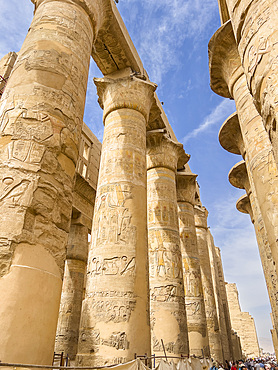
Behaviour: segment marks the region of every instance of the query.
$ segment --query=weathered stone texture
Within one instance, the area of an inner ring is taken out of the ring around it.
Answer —
[[[243,355],[248,358],[253,357],[258,357],[260,354],[259,347],[255,325],[254,320],[249,313],[241,311],[236,284],[226,284],[226,288],[231,318],[232,328],[238,335],[240,338]]]
[[[5,87],[12,70],[17,58],[17,54],[14,52],[9,52],[8,54],[3,57],[0,61],[0,100],[1,98]]]
[[[275,328],[274,322],[272,314],[271,313],[271,318],[272,324],[274,329],[271,329],[271,333],[272,337],[273,345],[276,357],[277,359],[278,355],[278,337],[277,332]]]
[[[231,337],[232,335],[233,352],[234,355],[233,356],[234,361],[237,361],[243,359],[243,355],[241,345],[240,339],[236,332],[235,333],[232,329]]]
[[[230,351],[229,341],[225,317],[225,312],[223,308],[223,304],[220,289],[220,285],[218,268],[217,264],[216,249],[212,235],[209,229],[208,231],[208,242],[209,254],[211,270],[214,292],[216,307],[219,325],[221,342],[222,346],[223,356],[224,360],[230,360],[232,355]]]
[[[82,309],[78,354],[77,360],[79,365],[87,366],[91,364],[97,365],[110,364],[131,360],[135,352],[150,353],[149,297],[147,244],[146,153],[146,125],[153,100],[155,85],[137,78],[126,75],[128,77],[96,79],[97,87],[101,105],[104,109],[104,135],[92,233],[92,239],[89,253],[86,289],[86,294]]]
[[[185,301],[187,318],[187,322],[189,342],[190,355],[209,357],[210,353],[205,310],[201,274],[194,215],[195,194],[196,184],[196,175],[187,172],[184,170],[177,173],[177,190],[178,210],[181,248],[184,284]]]
[[[237,42],[239,53],[250,90],[254,98],[255,104],[263,119],[264,125],[271,139],[277,163],[277,137],[276,130],[277,112],[278,108],[276,99],[278,86],[277,71],[278,54],[277,39],[277,17],[278,5],[275,0],[245,0],[240,2],[239,6],[235,6],[234,0],[227,0],[227,4]]]
[[[276,269],[273,259],[264,224],[258,203],[255,187],[253,183],[253,177],[247,174],[248,165],[245,161],[241,161],[233,167],[229,175],[230,182],[235,186],[246,190],[246,196],[240,198],[237,204],[238,210],[244,213],[248,213],[254,226],[261,260],[265,278],[273,313],[274,321],[277,326],[277,308],[278,310],[277,291],[278,283]]]
[[[78,153],[86,91],[90,56],[95,31],[89,16],[77,2],[55,1],[39,1],[37,5],[33,21],[11,74],[1,100],[0,115],[0,194],[0,242],[1,250],[0,261],[1,271],[0,288],[2,299],[0,314],[6,320],[1,320],[0,331],[5,340],[0,349],[1,360],[22,363],[50,364],[52,360],[62,281],[61,280],[66,252],[66,245],[71,215],[73,182]]]
[[[235,166],[231,174],[233,178],[232,183],[239,188],[245,188],[250,199],[252,214],[261,256],[269,292],[273,311],[276,325],[278,324],[276,317],[277,305],[275,294],[277,293],[277,273],[276,268],[278,260],[277,235],[277,227],[278,203],[275,189],[278,185],[278,175],[277,166],[273,153],[273,146],[266,131],[263,119],[258,112],[254,104],[254,100],[248,89],[246,78],[246,74],[242,68],[240,54],[234,35],[231,21],[227,21],[214,35],[209,43],[211,86],[214,91],[223,96],[235,98],[238,115],[230,117],[220,129],[220,141],[223,147],[232,153],[241,154],[245,160],[248,182],[242,180],[240,172],[241,165]],[[242,1],[239,5],[233,8],[237,15],[241,14],[246,2]],[[238,208],[246,207],[243,198],[238,203]],[[239,21],[232,18],[232,23]],[[239,34],[235,33],[238,42]],[[227,1],[228,6],[231,6],[231,2]],[[257,57],[261,59],[261,55]]]
[[[162,338],[167,353],[178,356],[181,354],[185,355],[189,354],[186,314],[184,296],[184,289],[178,218],[175,173],[179,164],[182,168],[189,158],[184,153],[182,145],[174,142],[166,136],[162,129],[148,132],[147,139],[147,174],[148,228],[150,292],[150,312],[152,343],[152,352],[158,355],[163,355]]]
[[[68,355],[70,360],[74,360],[77,352],[79,329],[82,301],[84,292],[84,282],[87,263],[88,247],[88,231],[87,227],[80,224],[73,219],[71,225],[67,248],[67,252],[64,275],[58,322],[57,328],[55,348],[55,352],[63,352]]]
[[[214,293],[212,274],[210,264],[208,244],[208,232],[207,221],[208,211],[201,205],[195,205],[194,210],[198,249],[199,255],[203,290],[205,306],[207,325],[211,357],[216,360],[222,363],[223,361],[223,355],[219,324],[217,315],[216,304]]]
[[[221,310],[222,310],[225,322],[225,326],[226,330],[223,334],[227,336],[228,344],[228,348],[230,359],[235,359],[235,356],[233,348],[232,337],[232,331],[230,315],[228,303],[227,295],[226,291],[224,274],[220,248],[216,247],[215,248],[215,262],[216,268],[218,275],[219,287]]]

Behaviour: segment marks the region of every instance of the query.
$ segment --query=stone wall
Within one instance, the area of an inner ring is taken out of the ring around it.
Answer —
[[[260,354],[258,340],[254,320],[251,315],[247,312],[242,312],[239,301],[238,292],[236,284],[232,283],[228,284],[227,282],[226,288],[231,318],[232,329],[236,332],[240,339],[242,350],[243,355],[247,358],[254,357],[258,357]]]

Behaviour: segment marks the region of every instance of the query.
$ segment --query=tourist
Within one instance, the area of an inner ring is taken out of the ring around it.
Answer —
[[[212,370],[218,370],[216,362],[213,362],[212,365],[213,366],[209,369]]]
[[[231,368],[231,370],[237,370],[236,364],[237,363],[233,362]]]

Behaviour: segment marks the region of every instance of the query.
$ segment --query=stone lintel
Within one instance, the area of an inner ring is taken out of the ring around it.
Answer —
[[[207,222],[208,213],[209,213],[205,207],[203,206],[196,205],[195,204],[194,209],[195,227],[201,228],[208,229]]]
[[[233,166],[228,175],[229,181],[234,187],[241,189],[245,189],[247,193],[248,194],[249,194],[250,188],[248,176],[246,168],[246,164],[244,160],[242,160]]]
[[[101,78],[94,78],[94,81],[97,88],[97,93],[99,97],[98,101],[102,109],[104,109],[103,119],[104,123],[107,115],[115,110],[122,109],[131,109],[140,112],[148,123],[150,109],[153,104],[155,104],[154,93],[156,89],[157,85],[145,80],[144,76],[136,76],[132,73],[122,77],[121,70],[118,73],[114,73],[108,76]],[[123,72],[129,71],[127,69]]]
[[[72,216],[73,216],[71,222],[72,225],[77,225],[87,227],[89,232],[91,230],[92,220],[86,215],[82,214],[79,210],[74,207],[73,209]]]
[[[212,37],[209,43],[208,49],[209,51],[209,60],[210,82],[211,89],[218,95],[228,98],[233,98],[232,89],[235,82],[243,73],[240,59],[232,28],[231,21],[229,20],[218,29]]]
[[[76,179],[74,187],[74,191],[78,193],[89,203],[93,206],[94,206],[95,201],[95,197],[96,193],[95,189],[90,186],[88,182],[84,179],[77,173],[76,175]]]
[[[177,201],[180,202],[186,202],[195,205],[196,180],[196,179],[198,175],[186,172],[184,170],[182,171],[177,171],[176,177],[177,195]]]
[[[238,211],[242,213],[249,214],[251,218],[252,222],[254,222],[252,209],[251,206],[249,196],[246,194],[245,194],[239,198],[236,204],[236,207]]]
[[[238,118],[238,116],[237,111],[227,118],[227,119],[223,124],[220,129],[219,134],[219,140],[220,144],[223,148],[229,152],[234,154],[243,155],[244,151],[244,147],[243,140],[239,123]]]
[[[189,161],[190,155],[186,154],[182,144],[178,142],[173,141],[168,135],[166,129],[156,129],[158,130],[147,131],[147,168],[149,169],[157,167],[163,167],[168,168],[174,171],[178,169],[183,169],[185,164]]]
[[[92,56],[102,73],[106,75],[120,69],[127,67],[133,68],[131,69],[142,74],[144,73],[143,64],[134,45],[118,10],[113,0],[103,0],[105,10],[103,22],[99,30],[94,47],[92,52]]]

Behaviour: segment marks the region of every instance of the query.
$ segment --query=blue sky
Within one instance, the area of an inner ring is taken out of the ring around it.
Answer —
[[[233,101],[219,97],[210,90],[209,81],[207,44],[210,38],[220,25],[217,0],[119,0],[118,7],[151,80],[158,84],[157,95],[164,104],[164,109],[179,141],[183,143],[186,151],[191,157],[189,164],[193,172],[198,174],[202,202],[209,210],[209,224],[217,246],[221,248],[226,282],[237,282],[242,310],[247,311],[255,318],[260,344],[266,348],[270,341],[270,308],[253,228],[249,216],[239,213],[234,205],[243,192],[232,187],[228,181],[228,172],[235,163],[241,160],[241,157],[229,153],[222,149],[218,141],[218,132],[224,120],[236,109]],[[0,0],[0,22],[1,26],[0,57],[11,51],[19,51],[32,19],[33,7],[30,0]],[[102,113],[98,105],[95,88],[92,81],[93,77],[101,77],[100,73],[92,60],[90,71],[86,107],[84,120],[101,141],[103,132]]]

